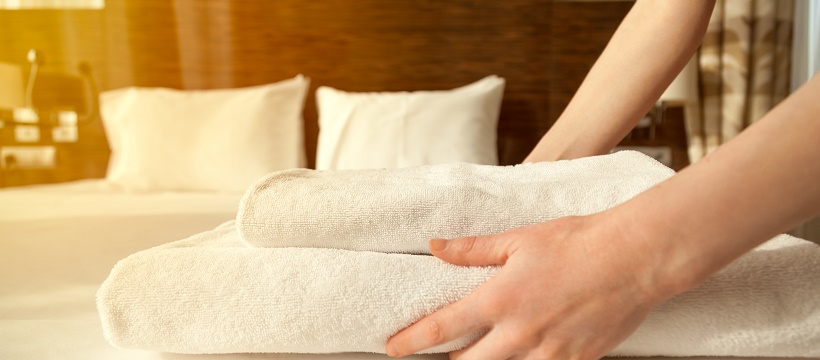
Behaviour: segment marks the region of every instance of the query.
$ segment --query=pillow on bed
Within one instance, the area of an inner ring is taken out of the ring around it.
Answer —
[[[161,88],[127,88],[101,93],[101,112],[112,153],[106,178],[110,182],[129,190],[144,191],[179,190],[243,192],[256,180],[272,171],[305,166],[302,111],[310,80],[300,75],[294,78],[271,84],[244,88],[212,90],[177,90]]]
[[[317,91],[320,130],[318,142],[316,169],[347,169],[392,168],[442,163],[463,162],[493,165],[498,163],[496,137],[498,118],[505,80],[496,76],[490,76],[466,86],[446,91],[353,93],[322,86]]]

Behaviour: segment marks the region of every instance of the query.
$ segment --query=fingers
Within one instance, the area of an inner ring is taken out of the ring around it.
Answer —
[[[429,247],[433,255],[443,260],[456,265],[467,266],[503,265],[514,250],[515,246],[515,242],[511,237],[498,234],[499,235],[476,236],[460,238],[450,240],[438,239],[430,240]]]
[[[386,351],[389,356],[398,357],[407,355],[457,339],[486,325],[479,320],[480,316],[476,316],[475,312],[470,310],[469,302],[465,299],[452,304],[426,317],[398,333],[388,340],[386,347]]]
[[[407,355],[452,341],[479,329],[489,327],[493,321],[493,312],[496,307],[488,305],[489,300],[495,298],[487,293],[487,285],[494,280],[492,278],[469,296],[442,309],[428,316],[393,336],[386,345],[387,354],[394,357]],[[430,247],[433,254],[444,260],[457,265],[488,265],[503,264],[514,250],[514,242],[507,239],[500,240],[502,235],[493,235],[478,237],[469,237],[450,240],[435,239],[430,241]]]
[[[509,341],[509,336],[502,327],[496,327],[489,332],[477,341],[464,349],[449,353],[449,360],[493,359],[506,359],[515,358],[517,349],[515,343]]]

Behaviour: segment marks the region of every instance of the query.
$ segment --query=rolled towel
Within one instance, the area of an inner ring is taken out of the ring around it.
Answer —
[[[384,353],[385,341],[399,330],[443,306],[464,297],[498,271],[496,267],[456,267],[429,256],[359,252],[332,249],[248,248],[239,238],[232,223],[191,238],[134,254],[118,263],[98,292],[97,304],[105,336],[115,346],[179,353],[309,353],[364,352]],[[744,256],[695,289],[674,298],[655,309],[633,335],[609,355],[640,356],[739,356],[820,357],[820,246],[783,234]],[[463,347],[479,334],[474,334],[429,351],[442,352]]]
[[[672,170],[643,154],[635,151],[624,151],[613,154],[573,160],[502,167],[460,163],[382,170],[319,171],[305,169],[289,170],[270,174],[259,181],[248,190],[241,201],[237,217],[239,233],[249,245],[259,247],[312,247],[397,253],[430,254],[426,243],[433,238],[455,238],[465,236],[491,234],[564,216],[590,214],[607,209],[623,202],[674,174]]]

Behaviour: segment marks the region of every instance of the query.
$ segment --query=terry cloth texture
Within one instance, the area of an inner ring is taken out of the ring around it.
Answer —
[[[329,248],[397,253],[429,254],[428,241],[434,238],[450,238],[491,234],[560,217],[596,213],[621,203],[673,175],[673,171],[646,155],[633,151],[623,151],[614,154],[564,161],[527,164],[503,167],[460,163],[380,170],[319,171],[306,169],[288,170],[267,175],[248,190],[241,201],[237,217],[239,233],[249,245],[259,247],[294,247]]]
[[[269,248],[248,248],[239,237],[232,222],[213,230],[173,243],[140,252],[120,261],[98,292],[97,304],[106,338],[116,346],[179,353],[281,353],[384,352],[386,340],[396,332],[445,305],[463,298],[498,271],[496,267],[456,267],[430,256],[363,252],[333,249]],[[672,299],[655,309],[637,331],[609,355],[648,356],[747,356],[820,357],[820,259],[820,246],[782,234],[736,261],[697,288]],[[443,352],[463,347],[480,334],[474,334],[429,351]]]

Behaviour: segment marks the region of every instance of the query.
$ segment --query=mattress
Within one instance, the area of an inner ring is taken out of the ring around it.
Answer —
[[[195,192],[125,193],[109,186],[103,180],[88,180],[63,184],[0,189],[0,310],[0,359],[26,360],[43,359],[79,360],[96,359],[172,360],[179,359],[267,359],[312,360],[347,359],[380,360],[389,358],[379,354],[258,354],[184,355],[114,348],[105,341],[95,306],[96,291],[117,261],[135,252],[211,229],[235,216],[241,194],[230,194]],[[413,356],[408,359],[447,359],[446,354]]]

